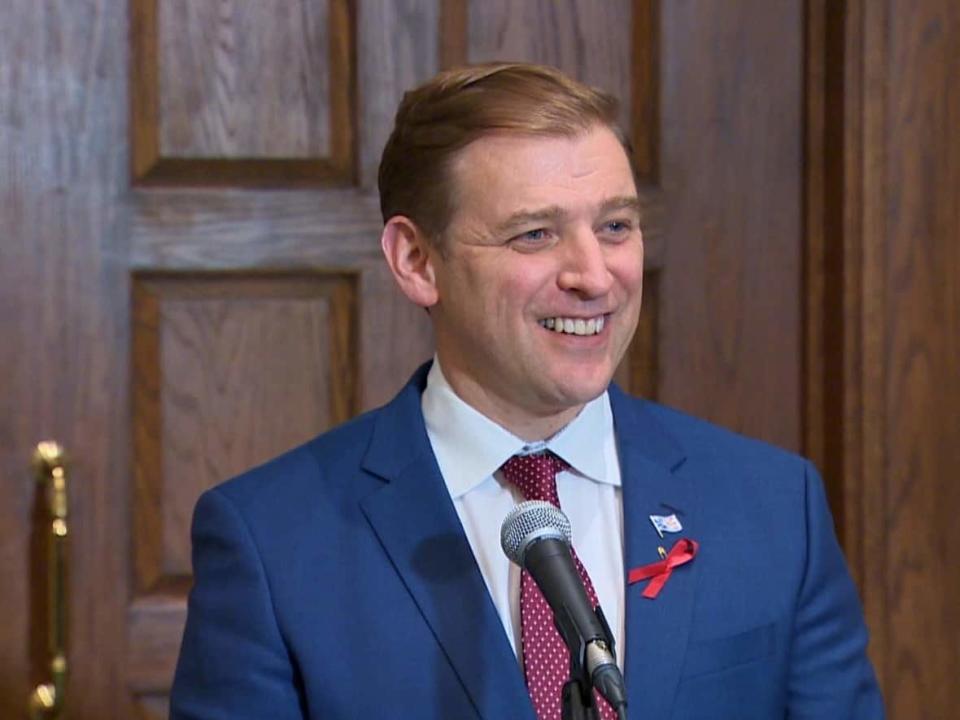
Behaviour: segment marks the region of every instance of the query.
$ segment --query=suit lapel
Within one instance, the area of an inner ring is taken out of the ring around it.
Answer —
[[[420,396],[427,372],[424,367],[392,403],[382,410],[363,467],[385,481],[383,485],[360,502],[363,511],[481,717],[486,718],[521,717],[533,718],[532,707],[517,663],[430,448],[420,408]]]
[[[610,388],[620,455],[623,493],[625,571],[659,560],[658,545],[668,550],[681,536],[697,540],[696,499],[692,485],[674,472],[684,463],[684,453],[642,403],[626,397],[617,388]],[[625,586],[626,626],[625,677],[632,717],[669,717],[679,679],[688,639],[697,577],[697,564],[695,560],[675,570],[656,599],[645,599],[641,594],[647,581]],[[660,538],[650,520],[650,515],[669,515],[675,512],[683,527],[682,532]]]

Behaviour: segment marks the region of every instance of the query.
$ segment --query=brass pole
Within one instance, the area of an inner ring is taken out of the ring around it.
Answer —
[[[57,442],[46,441],[38,444],[33,457],[33,465],[37,480],[44,488],[50,520],[50,531],[48,539],[48,638],[50,681],[42,683],[35,688],[29,699],[29,717],[33,720],[52,720],[61,716],[65,703],[65,690],[67,674],[66,648],[67,638],[67,585],[66,581],[67,559],[68,515],[67,477],[63,449]]]

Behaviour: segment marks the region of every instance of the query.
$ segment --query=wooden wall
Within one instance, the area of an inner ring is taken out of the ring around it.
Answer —
[[[808,330],[807,446],[826,471],[846,553],[861,589],[872,637],[872,651],[892,719],[955,717],[960,697],[960,534],[960,271],[960,7],[954,0],[853,0],[845,2],[808,2]]]

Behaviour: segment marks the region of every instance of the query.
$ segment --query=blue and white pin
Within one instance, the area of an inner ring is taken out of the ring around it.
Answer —
[[[658,515],[650,515],[649,518],[661,539],[664,537],[664,533],[677,533],[682,531],[682,526],[675,513],[666,516]]]

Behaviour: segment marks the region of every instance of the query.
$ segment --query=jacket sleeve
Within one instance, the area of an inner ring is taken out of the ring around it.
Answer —
[[[269,717],[281,720],[301,720],[305,715],[298,687],[300,682],[278,627],[266,575],[254,540],[239,511],[227,496],[215,489],[204,494],[197,503],[192,528],[194,583],[189,599],[187,620],[171,695],[171,720],[237,720]]]
[[[821,479],[814,468],[808,462],[806,472],[806,564],[795,617],[788,681],[788,719],[793,720],[809,720],[831,718],[854,720],[882,720],[884,715],[883,703],[872,666],[866,654],[868,635],[856,588],[850,576],[835,534]]]

